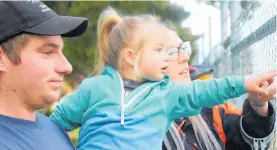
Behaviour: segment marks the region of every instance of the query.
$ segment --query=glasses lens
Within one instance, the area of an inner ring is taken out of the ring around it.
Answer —
[[[192,52],[190,43],[189,42],[185,42],[181,44],[180,49],[180,50],[184,51],[186,55],[190,56]]]

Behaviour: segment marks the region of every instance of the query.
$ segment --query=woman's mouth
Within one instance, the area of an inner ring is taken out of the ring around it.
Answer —
[[[179,73],[179,75],[188,74],[189,73],[189,69],[187,68],[183,70]]]

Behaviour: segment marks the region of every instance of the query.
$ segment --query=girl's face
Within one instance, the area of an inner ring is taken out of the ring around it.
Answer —
[[[138,60],[138,66],[139,74],[143,79],[147,80],[156,81],[161,80],[166,72],[166,70],[168,67],[169,56],[166,51],[168,43],[169,31],[167,28],[161,25],[154,25],[148,27],[144,40],[144,45],[142,49],[140,51],[137,57],[139,57]]]

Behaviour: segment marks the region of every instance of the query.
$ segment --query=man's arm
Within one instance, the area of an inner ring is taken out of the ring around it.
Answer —
[[[270,134],[274,132],[275,120],[275,111],[274,107],[270,102],[266,102],[266,106],[268,107],[263,110],[266,110],[267,116],[262,116],[254,109],[250,103],[249,98],[244,102],[243,108],[243,112],[240,116],[239,110],[236,110],[235,107],[230,104],[226,103],[223,108],[221,105],[220,109],[222,121],[223,126],[226,137],[226,149],[228,150],[241,149],[250,149],[249,144],[248,145],[243,137],[244,136],[241,132],[241,127],[242,127],[246,134],[253,138],[257,138],[257,139],[266,137],[270,135]],[[242,125],[240,122],[241,116],[242,118]]]
[[[251,105],[251,101],[252,101],[249,96],[249,99],[245,101],[243,109],[242,120],[242,126],[245,132],[250,136],[256,138],[262,138],[268,136],[272,131],[274,127],[275,123],[275,115],[276,113],[273,104],[269,102],[264,102],[266,103],[262,105],[264,106],[260,106],[254,105],[256,106]]]
[[[258,115],[266,117],[268,116],[268,102],[262,102],[254,98],[249,95],[249,99],[248,99],[251,106],[255,111]]]
[[[240,128],[241,134],[245,142],[247,142],[251,147],[251,149],[259,149],[263,150],[268,148],[270,144],[274,137],[275,129],[276,131],[275,122],[275,114],[276,116],[275,107],[269,101],[275,98],[276,98],[276,86],[275,84],[276,78],[273,78],[272,81],[268,80],[263,83],[262,88],[267,89],[269,93],[268,95],[264,95],[256,94],[249,93],[248,97],[248,101],[245,101],[243,114],[240,119]]]

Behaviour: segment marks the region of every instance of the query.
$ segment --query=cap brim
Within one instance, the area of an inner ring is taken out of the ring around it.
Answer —
[[[64,37],[74,37],[78,36],[82,34],[86,31],[88,24],[88,19],[79,17],[61,16],[54,16],[32,27],[25,30],[24,31],[28,33],[30,33],[42,35],[50,35],[48,36],[60,35]]]

